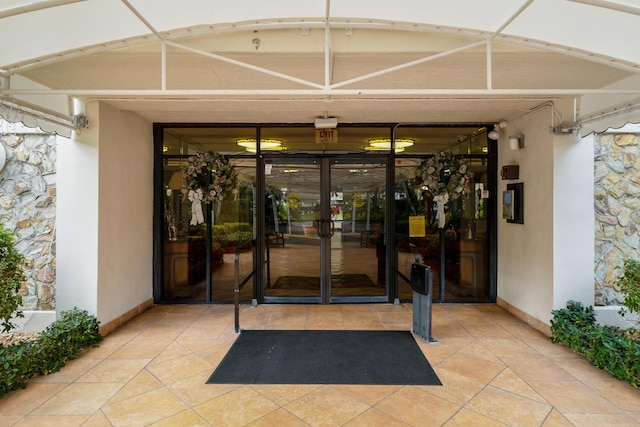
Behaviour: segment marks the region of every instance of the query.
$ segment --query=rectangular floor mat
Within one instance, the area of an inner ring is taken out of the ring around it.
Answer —
[[[206,382],[212,384],[356,384],[379,385],[442,385],[410,331],[278,330],[243,330],[220,364]]]

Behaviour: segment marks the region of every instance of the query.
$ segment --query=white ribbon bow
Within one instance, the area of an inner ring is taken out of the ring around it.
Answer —
[[[204,219],[202,207],[203,194],[201,189],[196,190],[190,190],[188,194],[188,198],[192,203],[192,218],[190,224],[195,225],[203,223]]]
[[[444,228],[446,224],[446,220],[444,208],[449,199],[448,193],[444,193],[436,196],[435,195],[433,201],[437,202],[438,214],[439,223],[438,228]]]

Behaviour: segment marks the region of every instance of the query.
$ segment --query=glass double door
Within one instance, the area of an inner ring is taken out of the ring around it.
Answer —
[[[324,303],[339,302],[386,301],[388,293],[385,277],[385,245],[384,241],[386,162],[384,158],[374,160],[341,156],[316,156],[308,158],[265,159],[265,224],[267,232],[269,253],[266,271],[265,302],[291,301]]]

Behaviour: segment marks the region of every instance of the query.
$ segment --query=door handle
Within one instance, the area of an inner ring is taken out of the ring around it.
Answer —
[[[335,233],[335,224],[333,220],[325,220],[319,219],[321,220],[313,220],[316,225],[317,235],[320,237],[332,237]],[[321,232],[322,226],[326,223],[330,223],[331,225],[330,233],[328,234],[323,233],[325,232]]]

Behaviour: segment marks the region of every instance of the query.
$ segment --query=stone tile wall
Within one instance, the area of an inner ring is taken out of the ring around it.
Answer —
[[[16,247],[25,257],[25,269],[27,280],[20,292],[23,296],[23,310],[55,310],[56,264],[55,239],[56,209],[56,136],[48,134],[0,134],[0,142],[6,153],[6,165],[0,173],[0,220],[8,230],[15,233],[17,237]]]
[[[640,155],[639,134],[625,134],[606,133],[598,135],[595,139],[594,203],[595,213],[595,305],[620,305],[623,298],[612,284],[618,274],[616,270],[625,258],[639,259],[640,235]]]

